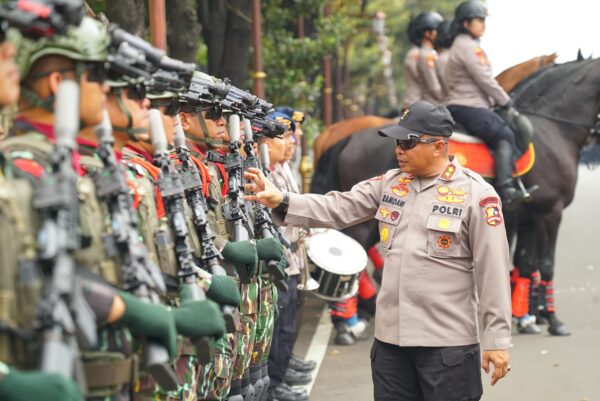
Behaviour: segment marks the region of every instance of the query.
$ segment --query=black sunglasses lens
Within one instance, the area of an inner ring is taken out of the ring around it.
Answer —
[[[404,150],[408,150],[412,149],[416,146],[417,142],[415,139],[409,139],[405,140],[396,140],[396,146],[398,146]]]
[[[103,64],[97,63],[91,63],[87,65],[88,76],[87,77],[88,81],[95,82],[104,82],[107,78],[107,71]]]
[[[129,86],[127,94],[129,99],[136,100],[142,100],[146,97],[146,93],[145,89],[143,85],[133,85]]]
[[[212,120],[219,120],[222,116],[222,109],[218,107],[213,107],[206,110],[206,118]]]

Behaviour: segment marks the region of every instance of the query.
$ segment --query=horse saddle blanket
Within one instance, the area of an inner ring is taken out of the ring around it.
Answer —
[[[473,136],[458,132],[454,132],[449,141],[449,153],[455,156],[461,165],[470,169],[476,172],[485,178],[494,178],[494,158],[491,152],[484,142]],[[535,153],[533,143],[530,142],[525,150],[518,159],[515,164],[515,170],[512,172],[515,177],[521,176],[529,172],[533,166],[535,161]]]

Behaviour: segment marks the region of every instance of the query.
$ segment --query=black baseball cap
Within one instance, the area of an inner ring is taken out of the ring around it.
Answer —
[[[419,101],[412,104],[409,108],[405,110],[400,120],[398,125],[386,127],[382,129],[377,133],[381,136],[386,136],[394,139],[403,140],[421,136],[425,134],[442,137],[451,137],[454,121],[448,109],[441,105],[425,101]]]

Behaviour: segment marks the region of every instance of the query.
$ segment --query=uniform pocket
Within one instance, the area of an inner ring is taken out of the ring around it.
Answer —
[[[462,220],[457,218],[434,215],[430,215],[427,222],[428,236],[428,255],[433,257],[444,258],[456,257],[461,256],[460,231]]]
[[[481,380],[479,343],[474,345],[442,348],[440,352],[443,366],[444,364],[443,384],[448,401],[461,400],[472,400],[479,399],[483,392]]]

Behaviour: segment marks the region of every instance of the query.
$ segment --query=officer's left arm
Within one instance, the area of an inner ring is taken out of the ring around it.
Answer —
[[[423,80],[429,91],[437,101],[443,101],[443,93],[436,69],[436,63],[438,62],[438,58],[434,50],[429,51],[431,52],[421,53],[418,64],[418,70],[423,79]]]
[[[501,206],[498,195],[490,186],[481,196],[475,198],[469,225],[469,240],[472,253],[477,290],[483,318],[483,333],[482,344],[483,350],[505,350],[511,348],[511,303],[509,273],[509,249]]]

